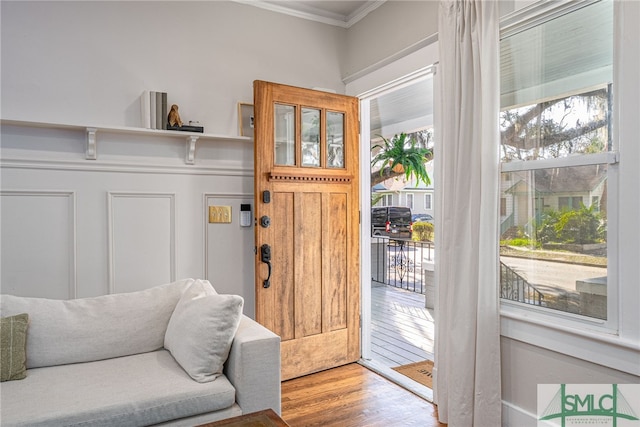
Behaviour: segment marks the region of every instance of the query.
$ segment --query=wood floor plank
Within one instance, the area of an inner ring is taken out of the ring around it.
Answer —
[[[322,426],[333,427],[374,427],[415,426],[428,427],[445,426],[437,421],[437,411],[435,406],[362,366],[357,364],[351,364],[292,380],[282,382],[282,418],[293,427]]]
[[[371,347],[373,359],[389,368],[428,359],[433,359],[434,343],[434,328],[433,311],[425,308],[424,295],[388,286],[374,286],[371,290],[371,309],[372,313],[371,328]]]
[[[376,334],[376,336],[372,338],[372,345],[379,346],[383,348],[397,348],[400,353],[418,354],[429,353],[429,352],[420,346],[416,345],[413,345],[413,343],[395,339],[393,337]]]

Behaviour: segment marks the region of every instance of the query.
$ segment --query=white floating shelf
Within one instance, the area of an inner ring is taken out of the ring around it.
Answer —
[[[219,135],[203,133],[182,131],[176,131],[130,127],[99,126],[58,123],[37,122],[17,120],[1,119],[0,124],[7,125],[29,127],[63,129],[86,131],[86,149],[85,158],[88,160],[97,160],[97,152],[98,138],[101,133],[111,133],[153,136],[163,138],[176,139],[185,142],[186,146],[185,164],[195,164],[195,150],[197,141],[239,141],[252,142],[253,138],[242,136]]]

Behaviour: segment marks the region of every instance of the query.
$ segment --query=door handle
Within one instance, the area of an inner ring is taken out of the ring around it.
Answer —
[[[271,258],[271,247],[267,244],[263,244],[261,247],[260,254],[261,258],[261,262],[266,263],[268,267],[268,275],[267,279],[263,281],[263,288],[270,288],[270,279],[272,271]]]

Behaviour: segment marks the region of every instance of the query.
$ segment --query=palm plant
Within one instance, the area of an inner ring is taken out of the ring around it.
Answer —
[[[403,175],[408,180],[414,175],[416,179],[416,187],[421,180],[425,185],[429,185],[431,181],[426,169],[425,165],[432,153],[429,149],[418,146],[415,139],[409,136],[405,133],[402,133],[389,140],[381,136],[383,142],[372,146],[372,151],[378,150],[377,154],[372,158],[371,164],[372,168],[381,163],[381,165],[379,173],[372,173],[371,180],[371,186],[375,185],[392,177]]]

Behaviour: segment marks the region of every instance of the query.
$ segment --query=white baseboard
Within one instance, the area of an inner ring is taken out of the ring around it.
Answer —
[[[503,401],[502,404],[502,427],[537,427],[537,416],[507,402]]]

